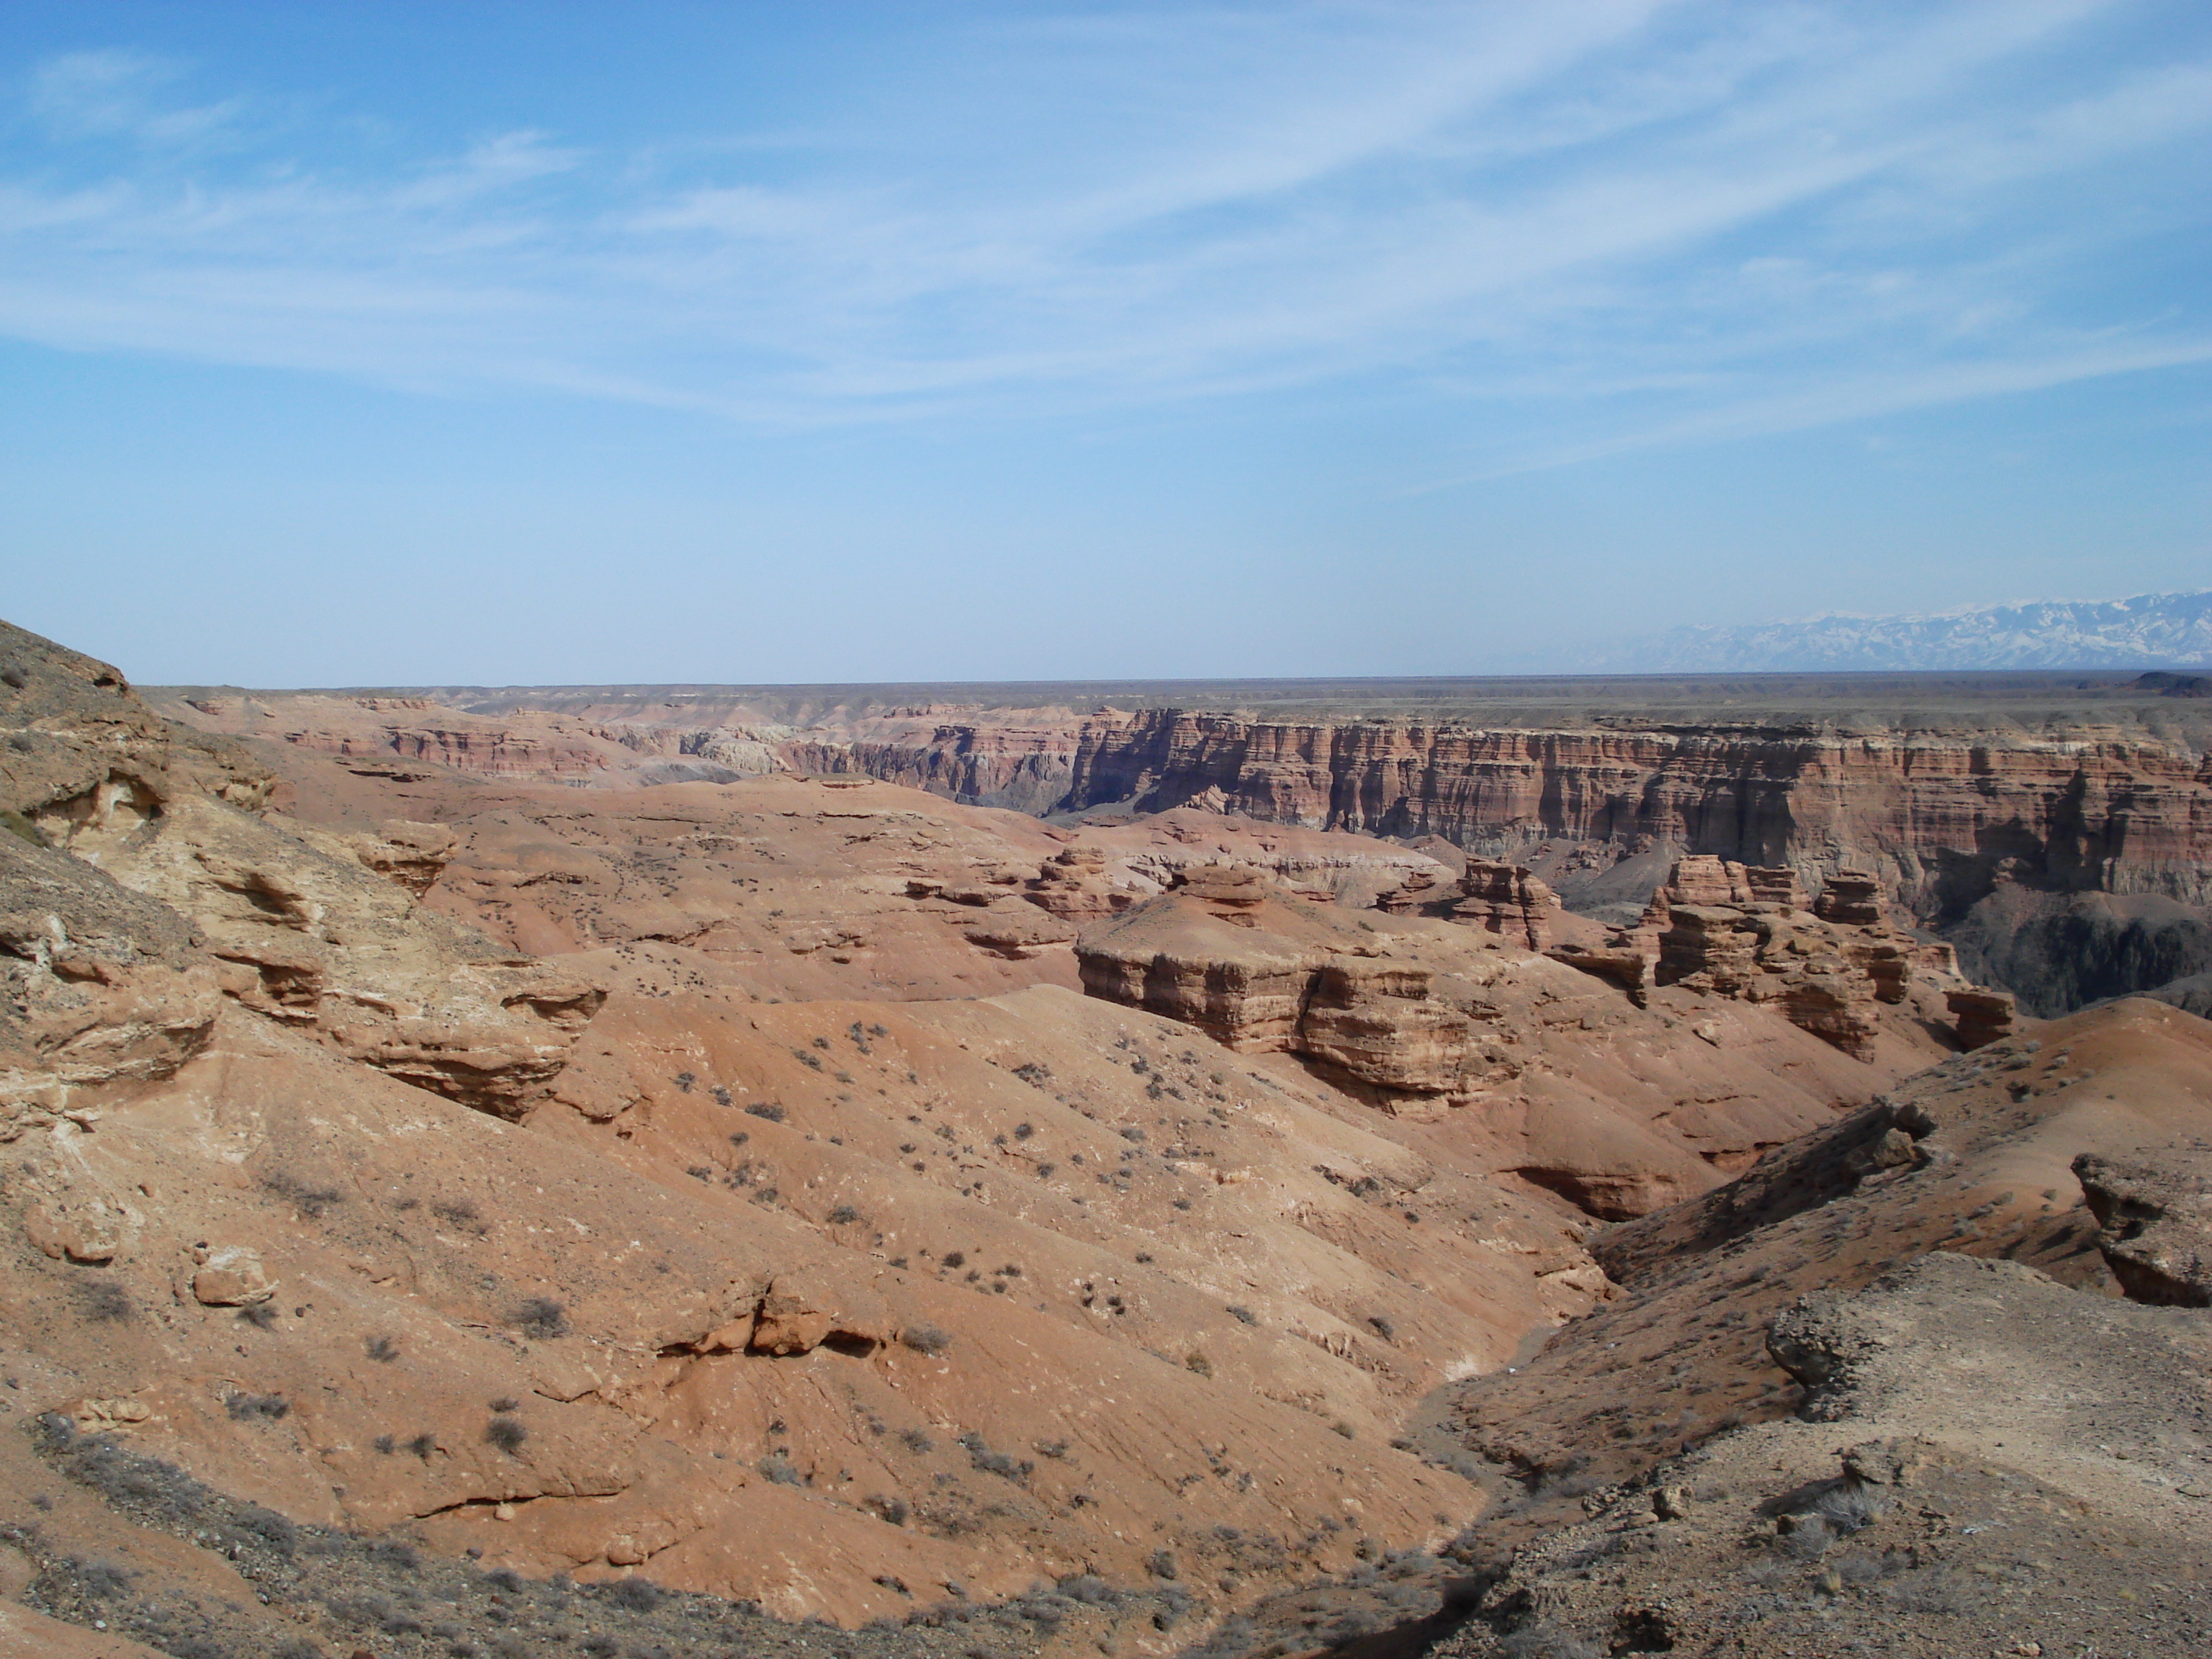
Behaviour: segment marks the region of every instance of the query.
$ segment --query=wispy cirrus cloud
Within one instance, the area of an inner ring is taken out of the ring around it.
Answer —
[[[152,147],[174,147],[205,139],[228,125],[240,111],[236,99],[198,106],[176,101],[171,88],[179,77],[177,67],[154,58],[113,50],[61,54],[40,63],[32,72],[24,101],[28,112],[43,130],[60,142],[121,137]]]
[[[912,80],[868,107],[834,109],[819,141],[750,145],[742,130],[628,148],[564,139],[559,119],[402,159],[333,155],[279,128],[245,136],[237,97],[194,97],[180,69],[113,53],[77,53],[34,65],[0,185],[0,331],[40,343],[337,373],[434,391],[529,386],[789,425],[970,411],[1014,413],[1360,384],[1431,401],[1476,476],[1654,443],[1695,442],[2204,360],[2212,323],[2139,274],[2206,228],[2198,178],[2212,122],[2212,35],[2182,53],[2131,31],[2137,9],[2118,0],[1974,0],[1894,9],[1598,0],[1576,7],[1178,9],[947,25],[916,49]],[[1571,427],[1529,437],[1530,410]]]

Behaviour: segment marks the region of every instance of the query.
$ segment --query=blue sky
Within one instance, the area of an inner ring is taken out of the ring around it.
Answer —
[[[0,615],[120,662],[136,678],[274,684],[1473,673],[1533,666],[1576,643],[1676,625],[2210,586],[2212,9],[2197,0],[1474,4],[442,3],[9,3],[0,59]]]

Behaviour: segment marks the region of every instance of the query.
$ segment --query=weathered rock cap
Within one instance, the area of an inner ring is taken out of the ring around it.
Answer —
[[[2100,1228],[2099,1248],[2124,1291],[2132,1300],[2155,1305],[2212,1308],[2212,1149],[2171,1147],[2121,1160],[2089,1152],[2078,1156],[2071,1165]]]
[[[1976,988],[1947,992],[1945,1000],[1962,1048],[1971,1051],[2008,1038],[2014,1034],[2016,1019],[2015,999],[2013,994]]]
[[[1201,865],[1188,866],[1176,875],[1171,890],[1209,904],[1240,908],[1259,906],[1278,890],[1278,884],[1265,872],[1249,866]]]

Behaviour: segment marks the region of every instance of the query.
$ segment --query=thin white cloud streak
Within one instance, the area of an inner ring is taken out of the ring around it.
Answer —
[[[2139,344],[2090,346],[2047,357],[1947,365],[1875,376],[1842,376],[1804,390],[1732,401],[1724,407],[1628,432],[1602,441],[1537,452],[1478,471],[1438,479],[1401,493],[1412,496],[1526,473],[1553,470],[1643,450],[1705,446],[1752,437],[1768,436],[1984,398],[2044,391],[2082,381],[2212,363],[2212,337]]]
[[[791,425],[963,411],[1005,414],[1292,388],[1382,375],[1440,404],[1485,459],[1468,477],[1530,464],[1503,453],[1489,411],[1583,399],[1607,434],[1547,453],[1589,455],[2025,390],[2093,328],[2171,331],[2170,319],[2081,313],[2081,273],[2118,265],[2134,240],[2173,228],[2154,214],[2068,216],[2073,179],[2148,158],[2182,176],[2212,121],[2212,64],[2136,62],[2101,72],[2069,65],[2070,43],[2128,15],[2111,0],[2008,0],[1875,15],[1861,9],[1613,3],[1561,7],[1322,9],[1036,22],[989,42],[1001,82],[1060,91],[1069,112],[1000,131],[989,107],[915,106],[838,158],[778,164],[801,182],[671,176],[668,163],[564,146],[553,120],[380,177],[195,148],[236,103],[160,105],[177,76],[142,58],[78,55],[40,68],[29,101],[52,143],[0,180],[0,330],[46,344],[337,373],[425,390],[533,387]],[[59,181],[77,148],[105,134],[167,154]],[[2180,364],[2192,349],[2144,338],[2099,349]],[[742,169],[743,143],[702,143],[714,167]],[[1140,133],[1116,127],[1132,109],[1158,114]],[[1659,386],[1688,407],[1649,407]]]

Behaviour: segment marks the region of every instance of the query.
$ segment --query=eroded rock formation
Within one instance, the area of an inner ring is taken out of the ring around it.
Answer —
[[[2168,1148],[2123,1158],[2087,1152],[2075,1158],[2073,1170],[2098,1224],[2100,1249],[2122,1289],[2133,1300],[2160,1305],[2199,1308],[2212,1307],[2212,1153],[2202,1145]]]
[[[1850,899],[1808,912],[1802,887],[1787,868],[1754,869],[1707,855],[1680,860],[1635,928],[1619,933],[1602,949],[1578,946],[1553,952],[1557,958],[1642,998],[1647,973],[1654,984],[1777,1007],[1790,1022],[1862,1060],[1873,1057],[1881,1005],[1901,1006],[1911,999],[1916,981],[1933,991],[1958,986],[1954,964],[1946,947],[1924,944],[1885,926],[1877,910],[1860,902],[1863,885],[1850,886]],[[2008,1010],[2002,1029],[1980,1024],[1978,1015],[1959,1016],[1981,1042],[2009,1031],[2009,998],[1996,997]],[[1955,988],[1952,1010],[1979,1006],[1995,994]],[[1864,922],[1844,921],[1844,915],[1870,915]]]

